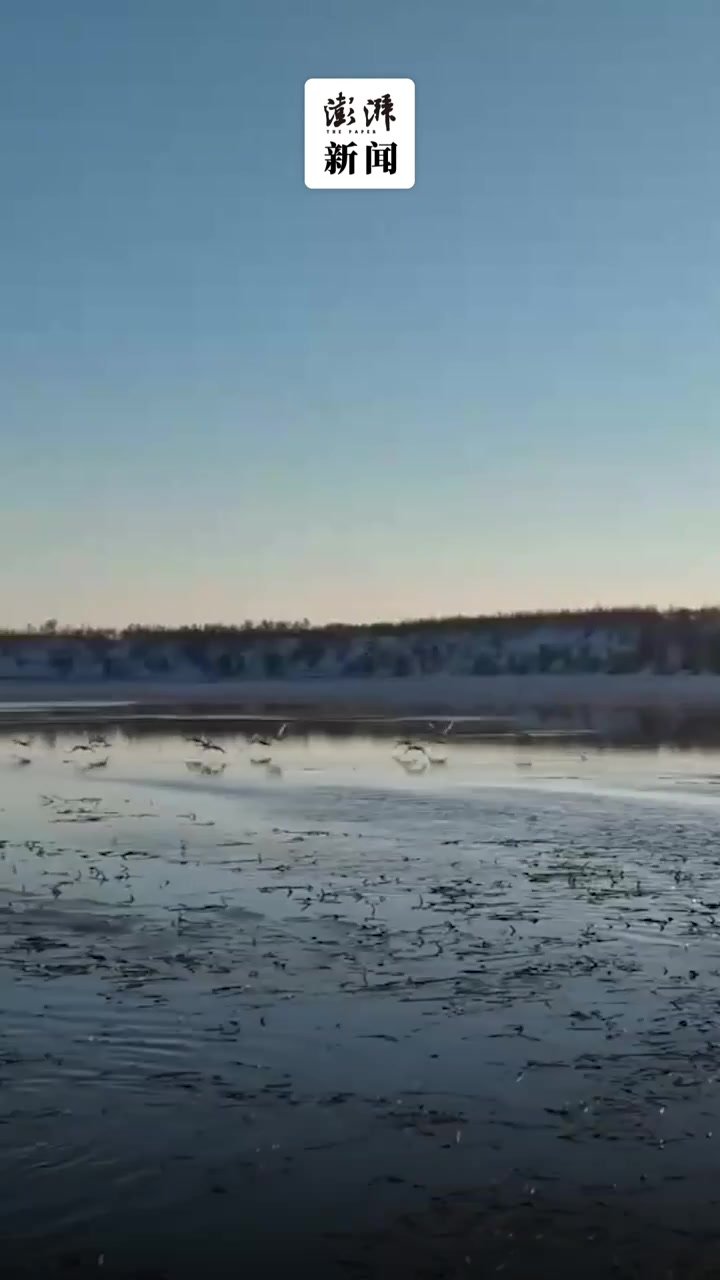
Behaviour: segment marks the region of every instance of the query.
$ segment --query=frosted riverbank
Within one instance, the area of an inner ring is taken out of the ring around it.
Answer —
[[[305,709],[339,714],[478,715],[522,714],[536,710],[584,708],[592,709],[720,712],[720,675],[563,675],[537,674],[533,675],[388,677],[196,681],[154,677],[143,680],[78,680],[12,679],[0,680],[0,704],[25,705],[133,705],[137,707],[182,706],[224,707],[252,711]]]

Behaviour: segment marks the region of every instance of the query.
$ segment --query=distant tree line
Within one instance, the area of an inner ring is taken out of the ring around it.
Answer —
[[[360,624],[261,621],[239,624],[207,623],[176,627],[136,624],[121,629],[60,625],[55,618],[27,630],[0,629],[0,659],[31,675],[34,661],[46,661],[57,676],[67,677],[89,666],[109,678],[171,674],[183,666],[214,679],[273,678],[330,674],[359,678],[376,674],[403,677],[453,670],[476,675],[605,672],[618,675],[646,672],[720,673],[720,608],[662,610],[624,607],[571,611],[505,614]]]
[[[630,628],[644,627],[654,632],[671,633],[680,636],[698,625],[720,626],[720,606],[709,606],[697,609],[673,608],[663,610],[650,606],[596,607],[581,610],[531,611],[470,615],[456,615],[361,623],[331,622],[313,625],[309,619],[290,621],[264,619],[259,621],[246,620],[241,623],[213,622],[175,626],[135,623],[119,628],[92,625],[61,624],[53,617],[36,626],[30,623],[25,629],[0,627],[0,638],[58,635],[74,638],[101,636],[117,639],[140,635],[157,636],[172,639],[186,636],[219,637],[238,634],[259,636],[276,635],[286,636],[309,632],[321,635],[368,633],[395,635],[424,631],[458,631],[498,629],[504,634],[544,627],[626,630]]]

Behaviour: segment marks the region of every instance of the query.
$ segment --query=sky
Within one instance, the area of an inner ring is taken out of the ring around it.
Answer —
[[[633,603],[716,603],[720,529],[720,6],[713,0],[387,0],[381,5],[289,0],[3,0],[0,27],[0,624],[236,621],[248,618],[355,620]],[[408,76],[416,82],[416,185],[411,191],[306,190],[303,178],[303,86],[307,77]]]

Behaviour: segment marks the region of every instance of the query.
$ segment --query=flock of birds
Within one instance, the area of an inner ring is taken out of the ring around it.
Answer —
[[[433,766],[441,766],[447,764],[447,755],[434,753],[426,745],[409,738],[397,741],[392,757],[407,773],[421,773]],[[251,764],[265,769],[268,776],[280,778],[283,773],[282,767],[273,759],[272,750],[287,734],[288,724],[284,721],[272,735],[254,734],[249,741],[253,750],[249,760]],[[209,764],[204,759],[185,761],[188,771],[205,776],[218,776],[225,772],[228,763]],[[185,740],[198,746],[205,752],[219,752],[225,755],[225,748],[204,735],[186,735]],[[428,729],[443,740],[447,738],[456,723],[450,719],[442,730],[438,731],[434,722],[429,722]]]
[[[95,753],[98,748],[110,749],[110,742],[103,734],[89,734],[86,742],[77,743],[70,748],[71,755],[77,752],[86,752]],[[81,767],[85,772],[105,768],[109,761],[109,754],[102,757],[89,759],[87,763]],[[32,747],[34,739],[31,735],[24,737],[16,737],[12,739],[13,744],[22,748],[26,751]],[[16,753],[14,757],[15,763],[20,767],[32,765],[32,757],[24,754],[20,755]],[[67,759],[63,763],[76,763],[74,761]]]
[[[397,741],[392,757],[407,773],[421,773],[433,766],[441,766],[447,764],[447,755],[434,752],[421,742],[408,738]],[[283,773],[282,767],[274,760],[272,751],[287,733],[288,723],[284,722],[271,734],[255,734],[249,739],[252,750],[249,760],[252,765],[264,768],[268,776],[279,778]],[[103,734],[88,734],[87,741],[76,743],[70,749],[70,756],[87,752],[92,756],[82,768],[87,771],[105,768],[109,761],[109,754],[95,759],[93,755],[100,747],[110,749],[110,742]],[[210,763],[205,758],[184,761],[189,772],[208,777],[221,776],[227,768],[227,762]],[[206,757],[211,753],[226,754],[226,748],[206,735],[184,735],[185,741],[199,747]],[[428,723],[428,730],[442,741],[447,739],[456,722],[450,719],[440,731],[433,721]],[[26,751],[33,746],[33,736],[12,738],[13,744]],[[15,754],[14,759],[18,766],[32,765],[32,756]],[[75,763],[70,758],[65,763]]]
[[[406,737],[398,740],[392,754],[393,760],[408,774],[421,774],[429,769],[446,765],[448,760],[447,754],[434,750],[424,742]],[[283,722],[274,732],[263,735],[255,734],[249,739],[252,750],[249,760],[250,764],[263,768],[270,777],[281,778],[284,770],[274,759],[272,751],[287,733],[289,723]],[[227,768],[227,762],[209,763],[206,757],[210,753],[226,754],[226,748],[205,735],[185,735],[185,741],[200,747],[206,758],[186,760],[185,764],[189,772],[209,777],[221,776]],[[90,757],[81,768],[84,772],[103,769],[109,764],[109,755],[95,756],[99,748],[109,750],[111,743],[102,733],[87,734],[87,740],[77,743],[70,748],[70,756],[74,757],[76,753],[90,753]],[[427,722],[428,733],[436,744],[447,742],[456,722],[451,718],[441,727],[434,721]],[[12,738],[13,743],[25,752],[32,747],[34,738],[30,736]],[[18,766],[27,766],[33,763],[30,755],[16,753],[13,758]],[[520,760],[515,762],[518,768],[532,768],[532,761]],[[73,759],[65,759],[64,764],[76,763]],[[579,758],[585,762],[588,758],[583,752]]]
[[[250,757],[250,764],[264,767],[268,776],[282,777],[282,768],[273,759],[270,751],[273,744],[282,740],[287,732],[288,724],[284,721],[271,737],[254,734],[250,740],[253,751]],[[189,771],[205,776],[218,776],[223,774],[227,766],[226,761],[213,765],[202,760],[190,760],[185,762]],[[186,735],[185,740],[199,746],[204,752],[219,752],[225,755],[225,748],[204,735]]]
[[[255,749],[249,760],[254,765],[265,766],[270,776],[282,776],[282,769],[271,759],[270,748],[284,737],[288,727],[287,723],[283,723],[272,737],[253,735],[250,741]],[[88,734],[86,741],[76,743],[70,749],[70,757],[79,752],[87,752],[92,755],[82,767],[84,772],[105,768],[110,760],[109,754],[98,758],[93,755],[100,748],[110,749],[110,741],[103,734]],[[186,764],[187,770],[206,776],[220,776],[228,766],[223,762],[213,765],[201,760],[187,760]],[[225,754],[226,748],[204,735],[185,735],[185,740],[198,746],[206,753],[214,752]],[[33,747],[34,736],[12,738],[13,745],[20,747],[26,752]],[[31,755],[15,753],[13,758],[18,767],[29,766],[34,762]],[[63,762],[67,764],[76,763],[71,758]]]

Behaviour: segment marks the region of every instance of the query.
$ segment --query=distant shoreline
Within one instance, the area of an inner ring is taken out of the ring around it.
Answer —
[[[637,711],[676,712],[712,715],[720,713],[720,675],[565,675],[535,674],[531,675],[330,678],[205,681],[165,680],[89,680],[0,679],[0,710],[32,710],[32,705],[61,707],[77,706],[142,710],[150,708],[211,708],[260,713],[309,711],[338,715],[404,714],[409,716],[496,715],[520,715],[543,711]]]

